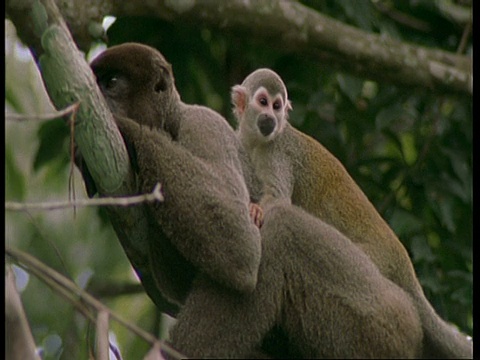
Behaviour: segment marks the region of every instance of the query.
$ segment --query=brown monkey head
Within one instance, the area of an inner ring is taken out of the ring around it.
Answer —
[[[165,59],[161,53],[155,49],[148,46],[136,43],[125,43],[107,49],[92,61],[91,67],[97,79],[98,84],[109,105],[113,115],[130,118],[141,124],[159,128],[165,126],[165,119],[171,115],[180,99],[174,84],[174,78],[171,65]]]
[[[280,76],[270,69],[258,69],[246,77],[241,85],[237,85],[232,88],[232,102],[234,106],[234,113],[239,123],[240,131],[250,141],[258,141],[263,142],[272,140],[277,134],[281,133],[288,119],[288,111],[292,108],[288,96],[286,88]]]

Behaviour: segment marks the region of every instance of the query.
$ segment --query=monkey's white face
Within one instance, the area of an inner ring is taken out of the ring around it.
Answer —
[[[263,87],[259,87],[250,98],[246,108],[243,121],[248,123],[246,125],[253,136],[262,142],[268,142],[275,138],[283,129],[287,120],[288,100],[285,103],[282,92],[280,92],[273,94]]]

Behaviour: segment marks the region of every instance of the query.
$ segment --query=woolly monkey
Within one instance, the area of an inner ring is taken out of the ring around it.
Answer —
[[[239,156],[239,143],[232,129],[223,117],[208,108],[183,103],[175,87],[171,66],[157,50],[144,45],[133,43],[127,43],[109,48],[90,63],[99,86],[109,105],[128,148],[132,165],[136,171],[138,191],[142,193],[151,192],[157,182],[161,183],[165,202],[145,205],[149,212],[149,257],[150,267],[159,290],[169,300],[177,304],[183,304],[190,290],[192,280],[200,273],[205,274],[221,284],[238,292],[251,292],[255,288],[261,253],[260,232],[249,216],[249,194],[243,176],[241,160]]]
[[[265,222],[261,228],[262,242],[262,255],[256,289],[251,293],[239,295],[226,290],[208,278],[200,277],[195,279],[196,284],[170,333],[172,345],[187,356],[198,358],[245,358],[265,337],[274,326],[281,327],[296,355],[305,358],[412,358],[420,356],[423,336],[419,317],[411,299],[405,291],[382,275],[367,255],[336,229],[283,199],[268,204],[264,203]]]
[[[340,162],[325,148],[315,140],[292,127],[288,122],[288,112],[291,108],[286,88],[281,78],[274,72],[268,69],[259,69],[247,76],[241,85],[237,85],[232,88],[232,101],[234,105],[234,113],[238,121],[238,136],[250,156],[257,174],[262,182],[265,199],[287,197],[291,202],[336,228],[348,238],[359,246],[372,260],[384,275],[409,293],[418,309],[424,332],[424,356],[439,358],[472,358],[472,342],[441,319],[426,298],[415,274],[414,269],[407,252],[402,244]]]

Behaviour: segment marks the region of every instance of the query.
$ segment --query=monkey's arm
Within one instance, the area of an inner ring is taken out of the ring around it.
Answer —
[[[262,194],[262,183],[257,175],[255,171],[254,166],[248,154],[245,149],[238,140],[238,152],[243,174],[245,179],[245,182],[249,191],[251,202],[256,203],[260,201]]]
[[[256,284],[261,251],[260,236],[258,230],[250,220],[248,206],[221,185],[215,173],[182,146],[172,140],[162,132],[143,127],[126,118],[117,118],[117,124],[126,142],[134,148],[136,156],[135,162],[138,166],[138,178],[143,192],[150,192],[157,182],[161,183],[165,198],[164,202],[151,205],[152,215],[182,255],[195,266],[217,281],[239,291],[252,291]]]
[[[262,184],[260,180],[256,174],[254,170],[253,164],[247,153],[238,140],[238,152],[240,161],[242,166],[242,170],[243,176],[249,192],[250,200],[250,216],[253,221],[257,227],[261,227],[263,223],[263,213],[262,208],[258,204],[262,196]]]

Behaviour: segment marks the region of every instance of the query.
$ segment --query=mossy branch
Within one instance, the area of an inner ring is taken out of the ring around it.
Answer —
[[[21,2],[10,0],[6,6],[8,15],[16,27],[20,37],[30,48],[40,70],[46,89],[53,103],[58,110],[74,103],[80,103],[75,118],[75,141],[95,182],[101,196],[121,196],[134,194],[136,187],[130,169],[128,154],[121,136],[105,101],[95,81],[94,75],[82,54],[77,47],[54,0],[26,0]],[[179,308],[165,300],[158,290],[150,273],[148,240],[151,235],[146,232],[148,228],[146,210],[144,206],[132,207],[107,207],[109,217],[127,256],[140,277],[147,292],[161,311],[174,315]],[[81,5],[88,8],[88,3]]]

